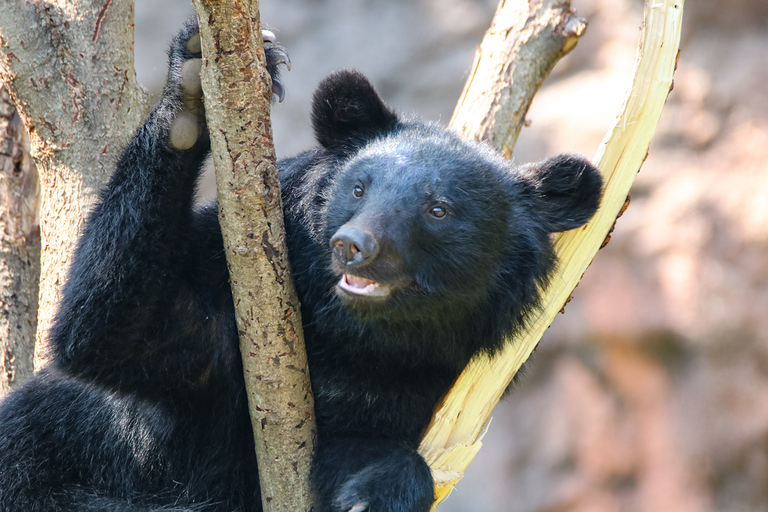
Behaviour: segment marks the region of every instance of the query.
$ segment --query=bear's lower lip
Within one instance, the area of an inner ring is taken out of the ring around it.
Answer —
[[[390,287],[372,280],[349,274],[344,274],[337,285],[344,291],[356,296],[369,297],[384,297],[390,294]]]

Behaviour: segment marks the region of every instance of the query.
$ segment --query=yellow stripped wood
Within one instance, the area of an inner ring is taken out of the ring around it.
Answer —
[[[420,452],[432,468],[436,483],[436,505],[448,495],[480,448],[482,434],[492,410],[515,373],[532,352],[543,334],[563,306],[610,231],[624,204],[635,177],[645,158],[672,83],[679,48],[684,0],[647,0],[633,84],[615,125],[607,134],[595,158],[605,180],[604,196],[599,211],[585,227],[558,235],[554,246],[562,264],[543,296],[543,307],[531,320],[528,330],[493,359],[484,356],[476,358],[465,370],[436,410],[431,424],[420,446]]]

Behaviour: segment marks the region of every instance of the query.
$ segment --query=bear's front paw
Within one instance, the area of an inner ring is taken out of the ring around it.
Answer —
[[[197,142],[205,129],[205,113],[200,71],[202,67],[202,50],[198,26],[195,20],[189,20],[181,30],[172,43],[170,53],[170,65],[168,81],[164,94],[181,101],[181,108],[177,109],[170,126],[170,143],[174,149],[184,150],[192,148]],[[290,71],[290,59],[284,48],[277,45],[275,35],[269,30],[262,31],[268,70],[272,78],[272,92],[280,102],[285,98],[285,88],[281,81],[278,66],[283,63]]]
[[[428,512],[434,500],[433,483],[428,469],[423,462],[417,466],[407,464],[401,465],[398,472],[393,472],[394,464],[374,464],[353,475],[343,483],[336,494],[332,507],[334,512]]]
[[[168,78],[163,95],[171,101],[170,105],[181,103],[180,107],[172,108],[174,112],[170,127],[170,143],[173,148],[183,150],[192,148],[203,133],[205,123],[203,97],[200,73],[202,65],[201,41],[196,20],[191,20],[185,24],[172,43],[169,55],[170,61]]]

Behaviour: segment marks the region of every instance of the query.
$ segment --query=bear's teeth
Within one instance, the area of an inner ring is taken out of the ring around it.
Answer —
[[[351,275],[346,273],[344,276],[347,284],[354,287],[359,288],[364,288],[370,285],[374,285],[378,284],[375,281],[360,277]]]
[[[372,280],[348,274],[344,274],[339,282],[339,286],[346,291],[355,295],[374,296],[386,296],[389,292],[389,287],[385,285],[382,285]]]

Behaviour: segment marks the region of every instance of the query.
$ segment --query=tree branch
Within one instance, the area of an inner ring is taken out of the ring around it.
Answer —
[[[207,119],[216,170],[220,218],[235,305],[251,419],[253,425],[264,512],[309,511],[311,503],[308,478],[315,433],[314,411],[298,299],[289,273],[279,183],[272,140],[270,118],[271,81],[267,72],[260,27],[258,1],[194,0],[199,18],[204,61],[202,77]]]
[[[576,16],[569,0],[546,0],[537,2],[525,0],[501,0],[491,25],[476,53],[474,63],[449,125],[467,138],[486,141],[508,158],[511,154],[531,103],[536,92],[559,60],[576,46],[579,37],[586,31],[586,21]]]
[[[446,497],[480,448],[482,432],[492,410],[515,373],[535,348],[544,332],[565,303],[598,250],[605,242],[617,218],[626,206],[629,189],[645,158],[667,96],[671,88],[680,39],[684,0],[647,0],[643,28],[633,84],[616,124],[609,132],[596,158],[605,180],[604,194],[600,209],[593,219],[583,228],[560,234],[556,240],[556,251],[561,262],[549,286],[543,293],[541,310],[530,321],[527,331],[494,358],[478,357],[472,361],[436,409],[432,422],[419,450],[433,469],[436,481],[437,503]]]

